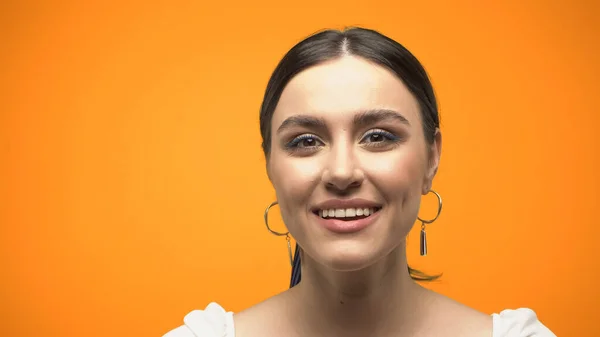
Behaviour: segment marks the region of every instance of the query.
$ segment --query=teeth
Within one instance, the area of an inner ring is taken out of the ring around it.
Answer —
[[[324,218],[340,218],[360,216],[368,216],[376,212],[374,208],[348,208],[346,209],[331,209],[319,210],[318,215]]]
[[[352,217],[356,216],[356,209],[352,208],[349,208],[345,210],[345,216],[348,217]]]

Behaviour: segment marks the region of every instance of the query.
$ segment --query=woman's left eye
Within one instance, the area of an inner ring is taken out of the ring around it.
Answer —
[[[399,140],[399,137],[387,131],[379,129],[375,129],[370,131],[364,135],[360,142],[371,145],[379,145],[382,143],[391,142],[395,142]]]

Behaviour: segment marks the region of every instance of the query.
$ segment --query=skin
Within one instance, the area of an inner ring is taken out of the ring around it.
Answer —
[[[441,135],[438,129],[432,145],[425,140],[418,103],[401,81],[387,69],[353,56],[345,56],[305,70],[293,78],[285,88],[273,116],[271,152],[267,164],[268,175],[275,189],[282,216],[288,229],[303,249],[302,281],[299,285],[235,315],[236,337],[275,336],[299,336],[491,336],[491,317],[464,306],[446,297],[423,288],[411,279],[407,269],[406,252],[406,238],[418,215],[421,196],[428,193],[439,164],[441,149]],[[381,204],[377,220],[370,226],[356,233],[335,233],[320,225],[313,211],[315,205],[329,199],[346,199],[361,198]],[[362,116],[363,123],[356,123],[356,119]],[[306,124],[309,119],[320,123]]]

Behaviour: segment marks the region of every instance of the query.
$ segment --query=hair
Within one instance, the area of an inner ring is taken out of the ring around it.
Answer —
[[[439,113],[433,88],[429,78],[424,68],[414,55],[403,46],[390,38],[374,30],[357,27],[351,27],[343,30],[325,30],[312,35],[299,42],[286,53],[273,72],[268,82],[260,111],[260,129],[262,137],[262,146],[266,159],[269,160],[271,148],[271,130],[272,118],[284,88],[295,75],[310,67],[346,56],[352,56],[361,58],[379,65],[393,72],[405,85],[419,104],[421,118],[424,135],[427,143],[433,144],[436,131],[439,127]],[[301,248],[296,243],[290,286],[292,287],[299,283],[301,278]],[[409,266],[409,274],[416,281],[432,281],[438,279],[441,275],[430,276]]]

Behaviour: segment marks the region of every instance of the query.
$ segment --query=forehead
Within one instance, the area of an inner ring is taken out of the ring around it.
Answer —
[[[305,115],[309,114],[329,119],[338,119],[351,118],[354,114],[368,109],[381,108],[391,109],[399,112],[415,126],[419,119],[419,114],[418,104],[406,87],[393,73],[385,68],[357,57],[348,56],[311,67],[301,72],[290,81],[283,91],[273,117],[272,123],[275,128],[287,118],[293,115],[301,114]]]

